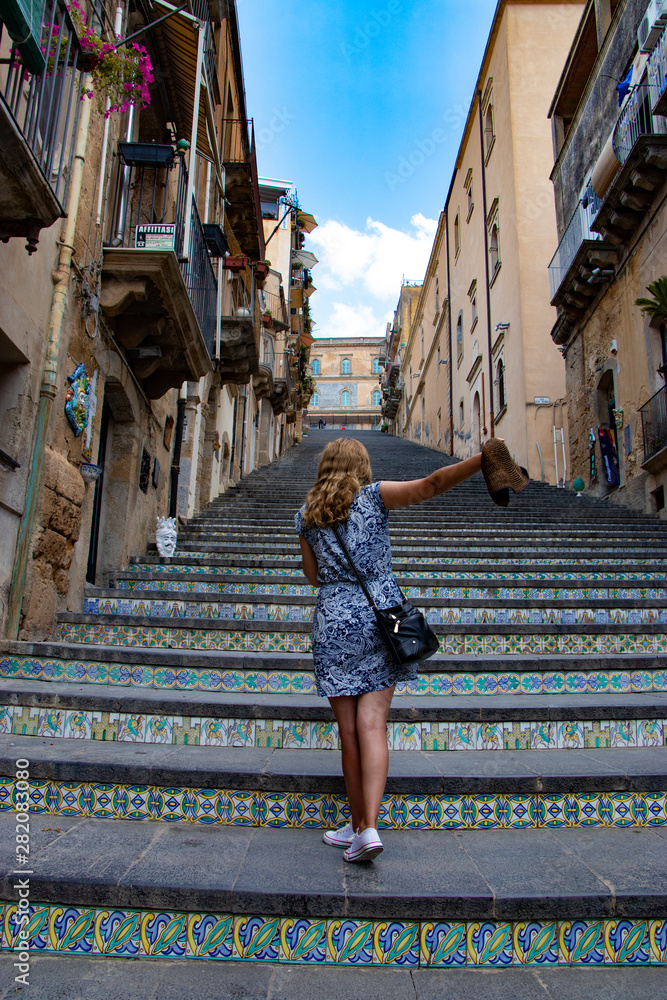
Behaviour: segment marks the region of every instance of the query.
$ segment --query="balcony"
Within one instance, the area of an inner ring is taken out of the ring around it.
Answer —
[[[642,468],[653,474],[660,472],[667,467],[667,386],[663,386],[660,390],[651,397],[639,410],[642,422],[644,457]]]
[[[275,351],[273,337],[266,333],[262,333],[261,344],[262,349],[258,367],[258,372],[253,375],[253,385],[256,397],[260,399],[267,396],[270,397],[274,392],[274,379]]]
[[[260,294],[263,301],[263,317],[270,313],[270,325],[279,330],[290,330],[290,320],[287,307],[283,293],[264,291]]]
[[[397,383],[400,372],[400,365],[397,363],[391,363],[387,370],[386,377],[386,384],[390,387],[394,387]]]
[[[396,417],[401,399],[403,395],[404,383],[400,382],[391,388],[387,383],[383,384],[383,397],[382,414],[386,419],[392,420]]]
[[[25,238],[27,251],[31,254],[36,250],[41,230],[50,227],[58,218],[63,217],[81,103],[81,49],[64,0],[47,0],[43,15],[43,22],[52,39],[51,60],[59,67],[57,72],[35,74],[28,72],[2,24],[0,30],[0,238],[5,243],[11,238]]]
[[[217,285],[194,199],[186,205],[188,176],[182,156],[176,156],[170,146],[119,143],[110,227],[103,253],[101,298],[100,303],[138,381],[149,398],[157,398],[187,380],[196,380],[211,370],[216,346],[216,311]]]
[[[649,58],[647,70],[651,92],[651,102],[654,115],[667,115],[667,30],[663,32]]]
[[[225,168],[227,211],[227,218],[243,252],[256,261],[263,261],[265,257],[264,237],[259,192],[253,122],[241,119],[224,119],[223,124],[223,138],[222,161]]]
[[[628,244],[650,209],[657,191],[663,185],[667,169],[667,125],[663,119],[654,117],[650,86],[641,85],[630,94],[622,110],[613,132],[613,150],[620,167],[604,198],[592,227],[608,243],[620,247]]]

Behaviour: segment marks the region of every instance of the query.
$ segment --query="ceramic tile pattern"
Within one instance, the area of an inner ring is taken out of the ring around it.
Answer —
[[[192,669],[85,660],[63,660],[46,657],[0,656],[0,677],[125,686],[180,690],[194,690],[245,693],[315,693],[313,672],[299,670],[225,669],[223,663],[216,669],[202,668]],[[479,672],[445,672],[421,673],[415,682],[397,685],[397,692],[420,696],[437,695],[461,695],[562,694],[644,692],[667,692],[667,669],[623,670],[598,670],[489,672],[480,668]]]
[[[7,705],[0,707],[0,732],[44,737],[162,744],[332,750],[340,749],[337,726],[334,722],[320,721],[169,716]],[[666,745],[667,719],[615,719],[610,720],[479,722],[474,721],[392,722],[387,727],[388,748],[398,751],[531,750],[654,747]]]
[[[271,792],[169,787],[31,779],[29,812],[36,814],[161,821],[214,825],[325,829],[342,825],[349,820],[347,800],[344,795],[295,792]],[[573,793],[554,795],[527,794],[523,795],[488,794],[484,795],[385,795],[381,806],[379,826],[383,829],[442,830],[519,829],[576,827],[662,827],[667,825],[667,792],[613,792],[609,793]],[[14,778],[0,778],[0,811],[14,809]]]
[[[156,911],[34,904],[29,909],[30,920],[24,932],[34,953],[137,958],[191,959],[365,966],[424,967],[488,967],[566,965],[589,966],[666,964],[667,960],[667,919],[625,919],[511,922],[491,921],[466,922],[444,921],[363,920],[346,918],[307,918],[170,911]],[[5,952],[13,949],[20,928],[16,903],[0,902],[2,934],[0,946]]]

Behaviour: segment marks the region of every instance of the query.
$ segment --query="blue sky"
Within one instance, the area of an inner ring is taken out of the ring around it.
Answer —
[[[378,0],[369,2],[301,0],[237,0],[248,112],[255,122],[259,175],[291,180],[296,184],[301,207],[315,215],[319,225],[305,245],[321,260],[312,273],[318,292],[310,299],[318,336],[383,334],[398,298],[402,276],[413,279],[423,276],[439,215],[449,187],[453,166],[495,7],[495,0]]]

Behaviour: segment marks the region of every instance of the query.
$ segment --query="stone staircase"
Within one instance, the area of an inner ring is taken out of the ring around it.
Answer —
[[[131,996],[301,997],[550,997],[667,995],[667,636],[667,529],[660,521],[535,483],[505,509],[492,505],[480,476],[432,502],[390,515],[395,574],[414,603],[424,609],[440,640],[440,652],[426,663],[416,683],[397,691],[389,720],[390,772],[381,818],[386,851],[372,866],[349,866],[321,841],[321,830],[347,819],[336,727],[326,701],[315,696],[309,641],[315,594],[302,576],[293,516],[313,481],[319,449],[335,432],[313,432],[287,458],[250,476],[181,529],[175,558],[147,555],[87,594],[83,613],[61,615],[55,641],[0,645],[0,822],[4,868],[2,949],[9,971],[16,942],[15,760],[29,759],[31,802],[30,937],[36,981],[52,996],[97,996],[97,980],[122,976]],[[440,453],[378,434],[358,434],[370,450],[375,479],[420,477],[446,461]]]

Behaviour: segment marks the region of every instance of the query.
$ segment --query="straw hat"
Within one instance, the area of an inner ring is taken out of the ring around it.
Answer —
[[[508,449],[504,442],[498,438],[491,438],[484,445],[482,451],[481,468],[491,498],[498,506],[509,506],[509,488],[516,493],[522,492],[530,481],[527,471],[514,462]]]

